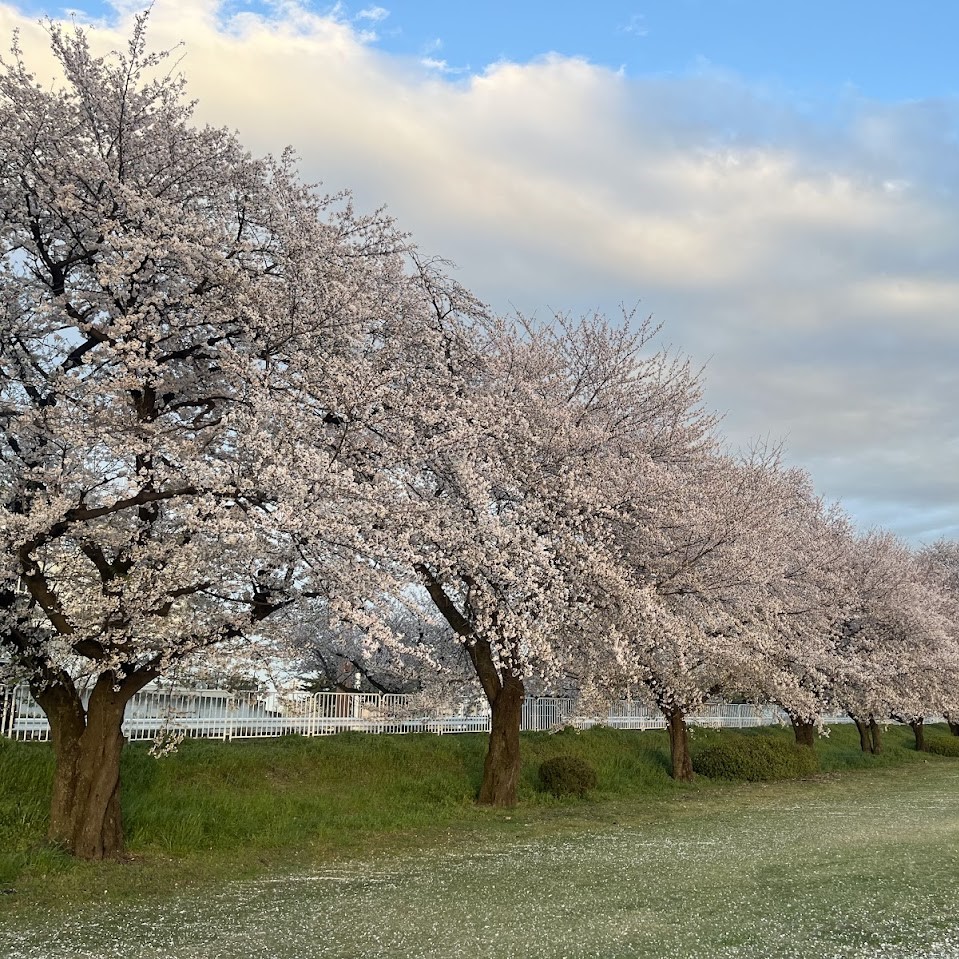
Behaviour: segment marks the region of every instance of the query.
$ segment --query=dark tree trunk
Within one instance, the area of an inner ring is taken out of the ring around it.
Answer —
[[[882,752],[882,728],[876,721],[875,717],[871,715],[866,719],[862,719],[850,714],[857,727],[862,751],[877,755]]]
[[[670,747],[671,773],[672,778],[681,782],[691,782],[695,777],[689,747],[689,737],[688,728],[683,710],[676,705],[660,706],[666,718]]]
[[[955,736],[959,736],[959,719],[952,716],[946,715],[945,718],[951,734]]]
[[[484,763],[483,778],[478,797],[479,804],[503,807],[514,806],[517,802],[517,792],[521,765],[520,748],[520,731],[523,703],[525,692],[522,680],[507,676],[495,698],[491,700],[491,729],[487,753]]]
[[[921,718],[908,722],[914,733],[915,739],[915,746],[916,750],[922,752],[926,751],[924,731],[924,720]]]
[[[487,753],[484,763],[483,777],[477,800],[479,804],[501,807],[516,806],[521,761],[520,752],[520,730],[525,692],[523,681],[510,672],[501,655],[494,659],[491,641],[475,631],[472,623],[446,593],[439,579],[423,564],[416,564],[415,568],[435,605],[455,632],[465,640],[465,647],[491,708],[491,729]]]
[[[798,745],[805,746],[812,749],[815,749],[815,723],[790,714],[789,717],[794,730],[795,740]]]
[[[80,859],[95,860],[119,857],[123,852],[123,834],[120,804],[120,758],[124,741],[121,728],[126,703],[149,679],[125,680],[119,692],[114,691],[115,679],[110,673],[98,677],[85,710],[79,694],[69,677],[63,676],[55,683],[32,691],[50,723],[55,765],[50,817],[49,838]]]

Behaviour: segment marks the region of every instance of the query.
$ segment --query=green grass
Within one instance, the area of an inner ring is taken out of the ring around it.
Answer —
[[[619,732],[601,728],[583,732],[525,734],[519,812],[511,814],[479,809],[473,803],[480,779],[486,737],[477,735],[389,737],[349,733],[315,740],[296,737],[228,743],[187,740],[174,755],[156,761],[141,744],[125,749],[122,773],[124,815],[131,861],[124,863],[78,864],[44,842],[52,759],[49,745],[0,742],[0,891],[0,915],[142,895],[146,888],[159,898],[190,884],[205,884],[313,867],[317,863],[344,862],[374,855],[404,854],[451,840],[499,842],[522,816],[528,830],[550,833],[611,821],[623,803],[666,815],[693,796],[717,794],[730,803],[746,787],[699,780],[689,787],[670,780],[665,732]],[[899,767],[912,763],[955,765],[955,760],[915,753],[910,730],[893,726],[886,735],[886,751],[877,757],[860,753],[854,726],[837,727],[816,745],[823,773]],[[588,801],[556,800],[536,787],[539,763],[558,754],[582,756],[598,770],[599,786]],[[724,737],[724,731],[694,730],[692,747]],[[749,730],[745,734],[790,740],[791,730],[775,729]]]
[[[667,795],[536,806],[482,816],[483,828],[438,830],[427,843],[299,864],[294,872],[274,870],[198,885],[194,878],[179,889],[142,888],[133,896],[9,911],[0,924],[0,954],[13,959],[51,959],[68,954],[93,959],[299,959],[304,956],[376,959],[879,959],[955,959],[959,954],[959,920],[953,902],[959,878],[959,762],[932,757],[913,766],[891,764],[809,780],[677,789]],[[75,874],[74,880],[103,881],[103,872]]]

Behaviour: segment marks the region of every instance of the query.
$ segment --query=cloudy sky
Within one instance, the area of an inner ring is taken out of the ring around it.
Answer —
[[[959,5],[945,0],[656,0],[576,2],[382,0],[383,5],[197,0],[155,0],[150,36],[157,47],[185,41],[184,70],[201,119],[236,128],[256,153],[296,146],[305,176],[332,191],[349,186],[363,208],[386,204],[424,249],[455,261],[458,278],[497,309],[535,312],[637,309],[663,323],[663,339],[705,366],[708,402],[725,413],[724,431],[734,446],[765,435],[786,441],[790,460],[810,469],[822,493],[841,500],[862,527],[884,524],[917,543],[959,534],[959,68],[954,51]],[[0,37],[21,26],[22,44],[41,77],[47,68],[38,16],[66,17],[70,10],[35,0],[0,2]],[[96,44],[119,46],[140,3],[76,1],[76,18],[95,24]]]

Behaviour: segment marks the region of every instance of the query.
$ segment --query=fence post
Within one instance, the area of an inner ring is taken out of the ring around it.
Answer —
[[[229,696],[224,699],[226,716],[224,718],[223,737],[224,741],[229,741],[232,739],[234,714],[234,696]]]
[[[12,736],[12,722],[9,723],[10,728],[8,732],[8,720],[12,717],[13,709],[13,700],[16,693],[16,687],[4,685],[0,690],[0,695],[2,699],[3,708],[0,717],[0,736]]]

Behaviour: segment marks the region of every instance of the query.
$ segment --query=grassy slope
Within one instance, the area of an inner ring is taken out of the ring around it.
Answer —
[[[29,912],[35,907],[142,895],[146,888],[163,897],[183,884],[261,875],[323,862],[342,861],[455,841],[497,842],[522,821],[526,835],[555,834],[630,817],[669,816],[693,798],[715,796],[734,806],[751,788],[700,780],[690,787],[677,784],[668,778],[667,740],[663,732],[632,733],[598,729],[582,733],[528,734],[523,737],[524,767],[519,812],[480,810],[471,802],[479,784],[485,736],[374,736],[351,734],[315,739],[288,738],[230,743],[187,741],[175,755],[156,761],[139,745],[126,749],[123,768],[123,805],[132,862],[89,865],[74,862],[43,844],[51,767],[49,746],[0,741],[0,889],[16,890],[0,896],[0,911]],[[836,727],[817,747],[824,775],[846,770],[891,768],[918,762],[954,765],[956,761],[915,753],[909,729],[890,728],[882,757],[861,755],[854,727]],[[534,790],[535,774],[540,761],[559,752],[586,756],[599,769],[599,790],[589,802],[557,801]],[[792,736],[787,729],[749,731],[750,735]],[[696,730],[693,744],[725,734]]]

